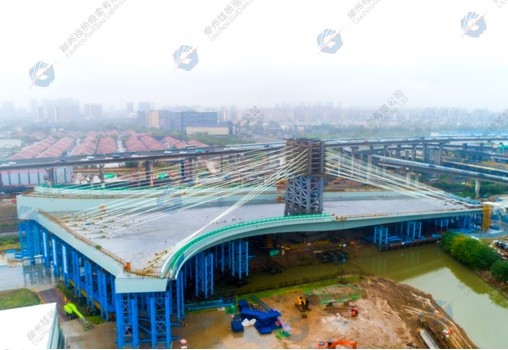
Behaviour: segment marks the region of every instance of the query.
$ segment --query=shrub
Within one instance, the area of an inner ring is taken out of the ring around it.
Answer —
[[[441,243],[444,249],[450,253],[455,258],[470,267],[482,269],[489,269],[493,263],[499,259],[495,251],[487,245],[476,239],[470,238],[462,234],[446,233],[442,238]]]
[[[508,282],[508,261],[505,261],[500,259],[493,263],[491,267],[491,271],[494,277],[500,281],[504,282]]]

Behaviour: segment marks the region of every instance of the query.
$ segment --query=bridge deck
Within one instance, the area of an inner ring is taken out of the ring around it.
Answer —
[[[160,268],[163,261],[155,257],[160,256],[166,256],[171,253],[171,248],[176,244],[196,232],[203,233],[240,222],[251,221],[284,215],[284,203],[246,204],[220,219],[215,219],[228,210],[229,206],[219,207],[194,208],[178,212],[161,212],[155,220],[145,221],[143,216],[130,217],[124,216],[117,218],[114,222],[98,225],[85,220],[71,220],[63,225],[89,240],[95,245],[99,245],[105,250],[131,263],[134,269]],[[346,192],[334,196],[333,200],[324,201],[324,213],[333,214],[338,217],[376,217],[414,215],[436,212],[452,212],[456,210],[468,210],[465,206],[456,204],[425,201],[421,199],[390,193],[376,192],[372,193],[360,192]],[[61,218],[65,213],[54,213],[50,214]]]

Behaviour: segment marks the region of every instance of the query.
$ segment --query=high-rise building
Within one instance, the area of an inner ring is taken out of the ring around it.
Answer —
[[[154,109],[154,105],[153,102],[139,102],[138,105],[138,112],[142,112],[149,111]]]
[[[38,104],[37,100],[33,99],[31,99],[30,104],[30,113],[32,117],[36,120],[40,119],[39,118],[38,113]]]
[[[126,110],[127,114],[134,113],[134,103],[132,102],[127,102],[126,105]]]
[[[217,112],[204,112],[188,111],[180,112],[180,123],[179,127],[181,131],[185,131],[188,126],[192,126],[211,125],[217,124],[218,120]]]
[[[181,131],[185,132],[189,126],[216,126],[218,122],[217,112],[201,112],[193,111],[177,112],[166,110],[152,110],[148,111],[138,111],[138,123],[148,128],[158,128],[173,131]]]
[[[155,128],[159,129],[160,128],[159,115],[159,111],[147,111],[145,115],[145,127],[150,128]]]
[[[101,104],[84,104],[83,108],[84,110],[84,119],[87,120],[99,120],[103,118],[103,109]]]
[[[67,122],[79,119],[80,114],[79,109],[79,102],[71,99],[60,99],[58,100],[44,100],[41,106],[38,108],[39,112],[39,119],[44,120],[51,122]]]

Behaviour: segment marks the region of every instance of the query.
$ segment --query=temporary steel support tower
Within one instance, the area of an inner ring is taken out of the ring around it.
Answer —
[[[301,158],[302,153],[304,156],[303,165],[287,178],[284,216],[322,213],[323,209],[324,168],[325,164],[325,143],[319,140],[305,139],[289,139],[286,144],[287,156],[292,160]]]
[[[163,346],[168,349],[175,338],[171,334],[171,327],[179,324],[170,322],[173,315],[177,322],[184,318],[183,277],[168,282],[168,286],[165,292],[137,293],[115,293],[115,276],[114,276],[33,220],[29,220],[20,223],[19,230],[21,249],[24,256],[33,264],[40,257],[46,268],[52,269],[55,277],[62,277],[64,284],[73,290],[76,298],[84,300],[91,311],[99,309],[101,317],[106,320],[110,320],[112,313],[116,314],[117,341],[120,348],[127,346],[132,347],[139,347],[141,343],[147,343],[152,348]]]

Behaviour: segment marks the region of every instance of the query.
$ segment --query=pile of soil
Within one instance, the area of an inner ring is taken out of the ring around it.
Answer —
[[[306,313],[306,318],[302,318],[302,313],[293,305],[299,293],[279,295],[263,299],[267,304],[281,311],[283,323],[287,323],[290,336],[282,340],[283,348],[315,348],[320,341],[331,341],[342,339],[358,342],[358,348],[427,348],[419,334],[420,328],[424,327],[431,333],[442,348],[477,348],[460,326],[456,325],[442,309],[437,305],[432,296],[410,286],[397,283],[383,278],[373,277],[362,281],[355,286],[361,290],[359,300],[344,300],[359,292],[350,285],[334,285],[326,288],[323,294],[323,288],[313,291],[310,299],[313,310]],[[360,311],[356,317],[351,317],[352,305]],[[338,301],[330,301],[330,297]]]
[[[284,331],[269,335],[274,338],[272,343],[266,343],[269,348],[318,348],[320,343],[342,339],[357,343],[358,348],[427,348],[419,333],[421,328],[427,329],[441,348],[476,348],[475,344],[471,341],[461,327],[456,324],[438,305],[430,295],[407,285],[399,284],[386,278],[370,277],[353,284],[335,284],[310,290],[302,286],[301,290],[292,288],[290,292],[274,294],[260,299],[271,308],[280,311]],[[186,338],[193,347],[205,347],[212,348],[218,345],[225,348],[232,346],[238,348],[247,348],[256,343],[255,338],[259,338],[258,348],[262,348],[267,337],[246,332],[243,344],[241,334],[229,339],[226,333],[232,333],[228,327],[231,316],[222,311],[210,311],[195,316],[191,313],[186,319],[188,327],[175,329],[175,333]],[[307,295],[312,309],[303,313],[294,305],[300,295]],[[224,334],[220,341],[216,339],[208,345],[202,335],[205,330],[214,334]],[[354,307],[358,309],[358,315],[353,318],[350,310]],[[208,322],[208,318],[214,318],[215,322]],[[217,318],[224,318],[224,322],[218,322]]]

